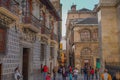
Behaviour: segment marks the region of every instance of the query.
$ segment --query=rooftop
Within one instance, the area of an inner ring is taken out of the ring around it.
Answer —
[[[77,22],[76,24],[98,24],[98,19],[94,17],[90,17],[92,18],[88,18],[82,19],[82,20]]]

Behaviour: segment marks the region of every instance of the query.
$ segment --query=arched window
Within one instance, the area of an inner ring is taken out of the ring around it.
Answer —
[[[91,49],[87,47],[85,49],[84,47],[81,51],[81,55],[90,55],[91,53]]]
[[[93,33],[93,39],[94,41],[98,41],[98,29],[95,29]]]
[[[80,37],[81,41],[90,41],[90,30],[85,29],[80,32]]]

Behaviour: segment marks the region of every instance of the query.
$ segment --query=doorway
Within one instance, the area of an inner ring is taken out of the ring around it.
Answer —
[[[0,80],[3,80],[1,79],[2,75],[2,64],[0,64]]]
[[[29,57],[30,49],[28,48],[23,48],[23,66],[22,64],[23,67],[22,68],[23,80],[28,80],[28,76],[29,66]]]

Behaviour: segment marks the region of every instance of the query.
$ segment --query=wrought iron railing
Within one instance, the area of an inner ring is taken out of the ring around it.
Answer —
[[[41,24],[40,25],[40,20],[33,15],[31,14],[33,13],[26,13],[22,20],[24,22],[22,23],[31,24],[35,26],[35,27],[39,28]]]
[[[48,27],[44,26],[41,27],[41,32],[42,34],[46,34],[46,35],[50,34],[50,29]]]
[[[112,76],[112,78],[115,78],[116,76],[116,74],[120,73],[120,63],[106,63],[105,66],[106,69],[108,69],[108,71]],[[120,74],[119,75],[120,77]]]
[[[12,0],[0,0],[0,7],[4,7],[5,8],[14,14],[18,16],[19,14],[19,10],[20,12],[19,8],[19,4],[15,2]]]
[[[58,35],[57,35],[53,33],[51,36],[51,39],[57,41],[58,41]]]

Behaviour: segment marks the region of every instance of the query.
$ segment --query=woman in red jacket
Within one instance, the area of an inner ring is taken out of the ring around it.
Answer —
[[[48,71],[48,67],[45,65],[44,64],[43,71],[43,80],[46,80],[47,73]]]
[[[94,69],[92,68],[90,72],[90,73],[92,76],[92,80],[94,79]]]

